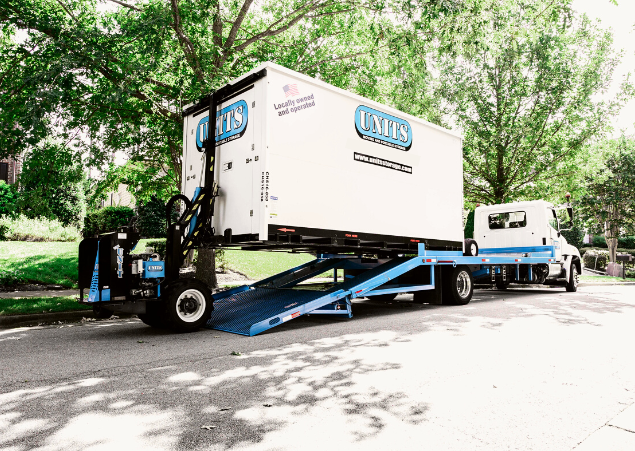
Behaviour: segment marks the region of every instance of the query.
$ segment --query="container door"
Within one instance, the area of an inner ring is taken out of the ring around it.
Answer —
[[[205,123],[208,116],[208,109],[202,109],[186,117],[184,123],[184,148],[182,162],[182,182],[181,193],[192,199],[197,188],[203,185],[204,171],[205,155],[202,151],[202,140],[206,137],[202,134],[205,130],[204,127],[199,127],[199,121]]]
[[[217,179],[219,186],[219,196],[216,202],[214,225],[216,234],[224,234],[226,229],[232,228],[232,236],[252,234],[252,221],[254,213],[253,178],[254,159],[252,149],[254,134],[254,118],[251,110],[254,97],[254,88],[226,101],[220,106],[216,124],[217,141],[216,164]]]

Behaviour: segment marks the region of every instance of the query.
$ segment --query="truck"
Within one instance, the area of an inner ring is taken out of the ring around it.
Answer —
[[[135,313],[146,324],[185,333],[204,327],[252,336],[306,314],[352,318],[354,299],[366,297],[388,302],[401,293],[411,293],[415,303],[464,305],[471,300],[475,283],[485,283],[504,290],[510,283],[544,283],[565,285],[569,291],[576,291],[580,264],[579,254],[562,236],[555,205],[540,201],[478,207],[475,212],[475,235],[465,241],[463,225],[462,135],[272,63],[265,63],[183,110],[182,194],[172,197],[165,208],[168,226],[165,256],[150,250],[134,254],[140,236],[133,225],[81,241],[79,249],[80,302],[93,306],[96,316],[108,316],[115,312]],[[213,293],[199,280],[180,277],[180,269],[191,250],[203,248],[231,248],[252,251],[308,252],[315,257],[312,261],[255,283]],[[332,282],[309,283],[323,273],[333,274]],[[182,205],[178,219],[171,219],[175,204]],[[562,207],[572,214],[569,204]]]

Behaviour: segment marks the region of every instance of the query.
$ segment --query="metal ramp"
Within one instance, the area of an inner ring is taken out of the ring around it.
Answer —
[[[322,307],[333,304],[331,308],[332,313],[345,315],[351,318],[350,302],[352,298],[359,297],[412,268],[408,258],[398,258],[379,265],[353,278],[337,284],[329,289],[320,291],[292,288],[296,284],[328,269],[344,268],[349,262],[344,259],[319,259],[275,276],[250,286],[245,286],[214,294],[214,309],[206,327],[218,330],[245,335],[252,336]],[[286,288],[268,288],[282,285]]]

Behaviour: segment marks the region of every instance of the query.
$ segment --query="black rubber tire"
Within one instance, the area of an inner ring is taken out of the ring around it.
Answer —
[[[503,282],[502,280],[498,279],[496,279],[495,285],[498,290],[505,290],[508,288],[509,284],[509,282]]]
[[[474,289],[474,281],[470,269],[464,265],[460,265],[453,268],[449,267],[445,267],[442,276],[442,292],[443,304],[450,305],[465,305],[469,303],[472,297]]]
[[[114,311],[105,309],[102,305],[98,304],[94,304],[93,307],[93,313],[96,319],[106,319],[110,318],[113,314],[113,312]]]
[[[569,279],[566,286],[566,291],[569,292],[575,292],[577,291],[578,281],[578,274],[577,267],[575,261],[572,261],[571,266]]]
[[[465,239],[464,242],[465,249],[464,256],[478,256],[479,247],[478,246],[477,242],[473,239]]]
[[[146,313],[137,315],[140,320],[150,327],[162,329],[168,328],[169,322],[165,311],[165,307],[164,303],[160,302],[147,302],[146,307]]]
[[[176,332],[192,332],[197,330],[201,327],[209,320],[213,307],[212,303],[213,301],[209,288],[202,282],[195,279],[186,279],[168,288],[165,298],[165,311],[168,324],[170,329]],[[192,315],[192,318],[187,319],[187,315]],[[189,296],[185,293],[190,291]],[[193,307],[196,310],[190,311]]]
[[[398,294],[397,293],[394,293],[390,294],[386,294],[373,296],[369,296],[369,299],[387,303],[392,301],[396,298]]]

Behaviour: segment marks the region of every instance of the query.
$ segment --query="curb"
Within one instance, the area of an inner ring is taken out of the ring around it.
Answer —
[[[77,322],[82,320],[82,318],[94,318],[92,310],[79,310],[81,311],[58,312],[34,314],[0,316],[0,329],[5,329],[17,327],[37,326],[43,323],[60,322]]]
[[[95,319],[92,310],[79,310],[81,311],[57,312],[38,314],[14,315],[4,316],[0,316],[0,330],[5,329],[9,329],[19,327],[28,327],[42,325],[47,325],[53,323],[75,323],[79,322],[84,318]],[[116,314],[120,318],[131,318],[132,314]]]

